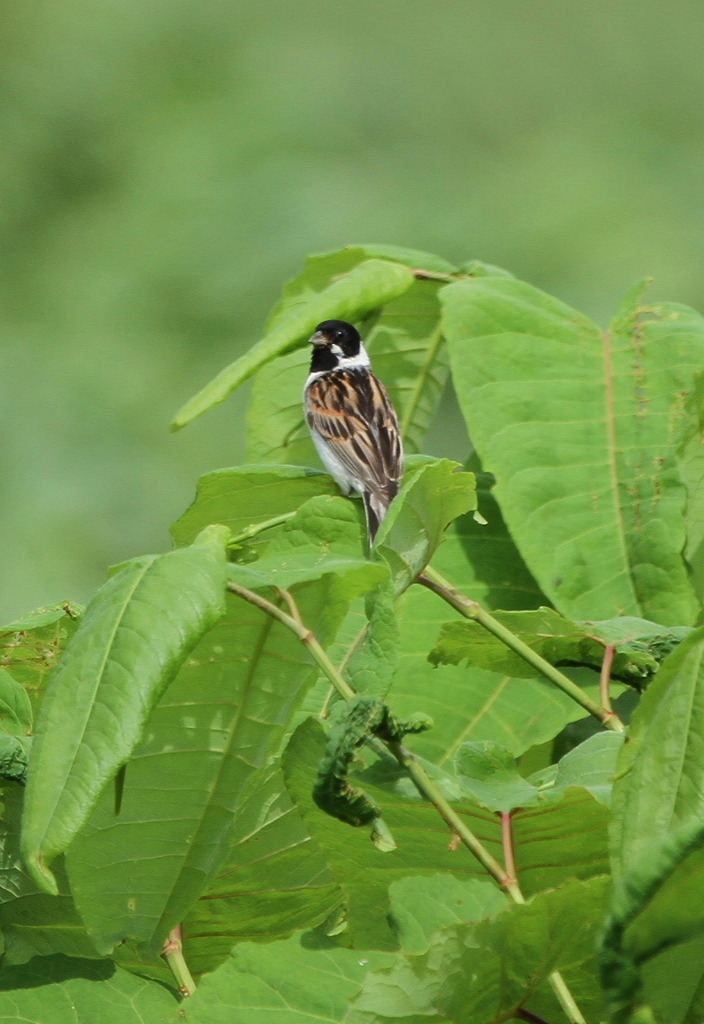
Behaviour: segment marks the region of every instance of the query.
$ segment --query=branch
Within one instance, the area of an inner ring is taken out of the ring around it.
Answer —
[[[478,603],[457,590],[451,583],[430,567],[426,567],[425,572],[418,577],[416,582],[433,591],[467,619],[476,622],[491,633],[600,721],[604,727],[613,731],[624,732],[625,728],[617,714],[595,701],[580,687],[567,676],[536,652],[495,618]]]
[[[398,741],[383,741],[384,745],[408,774],[421,796],[430,802],[453,832],[515,903],[524,904],[525,900],[517,882],[489,852],[467,826],[418,762],[413,754]],[[257,607],[289,629],[306,645],[313,658],[342,698],[349,701],[357,696],[322,647],[313,632],[306,627],[302,620],[292,595],[286,591],[280,591],[292,614],[288,613],[256,592],[230,581],[227,586],[230,591]],[[553,972],[548,979],[555,994],[571,1024],[586,1024],[568,988],[559,972]]]
[[[259,594],[231,581],[226,585],[230,591],[257,607],[292,631],[308,648],[313,658],[342,698],[346,700],[354,699],[356,693],[348,684],[322,647],[313,633],[302,622],[299,617],[294,617]],[[287,597],[286,593],[282,591],[282,596]]]

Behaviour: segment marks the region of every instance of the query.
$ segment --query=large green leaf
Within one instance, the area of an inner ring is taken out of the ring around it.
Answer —
[[[656,1019],[672,1024],[699,1024],[704,1018],[704,935],[694,940],[668,949],[655,959],[647,963],[643,969],[644,991],[644,1002],[654,1010]]]
[[[106,792],[87,829],[69,849],[68,864],[76,900],[100,949],[107,951],[126,936],[155,952],[171,926],[184,916],[226,859],[231,842],[250,833],[276,835],[276,857],[302,882],[314,862],[286,852],[308,839],[295,813],[284,815],[290,826],[272,826],[265,810],[282,801],[282,780],[265,773],[317,673],[314,661],[295,635],[248,602],[231,597],[227,616],[198,645],[151,717],[149,733],[129,763],[122,809],[118,817]],[[385,565],[361,558],[362,528],[355,506],[341,497],[319,495],[308,500],[268,534],[269,540],[250,549],[255,561],[228,567],[233,581],[256,588],[286,587],[323,645],[331,642],[351,603],[389,577]],[[223,895],[240,884],[257,892],[256,881],[232,881],[225,866],[218,893],[219,956],[228,935],[284,933],[317,917],[337,899],[332,878],[290,897],[270,877],[271,902],[268,923],[257,919],[252,900],[228,914]],[[293,496],[305,497],[308,478],[286,467],[278,478],[275,471],[252,475],[222,474],[212,479],[207,497],[203,493],[178,529],[193,529],[210,510],[225,512],[235,496],[242,524],[254,513],[267,519],[289,506]],[[212,966],[215,953],[199,942],[199,963]],[[228,863],[248,863],[246,852],[237,850]],[[249,500],[246,480],[263,483]],[[277,907],[286,916],[277,921]],[[134,848],[145,850],[135,859]]]
[[[435,667],[427,660],[433,641],[451,611],[440,598],[421,587],[414,586],[402,596],[399,602],[401,657],[387,698],[402,719],[418,709],[428,713],[435,723],[432,729],[413,739],[414,747],[425,757],[446,767],[452,763],[456,750],[465,740],[490,740],[503,744],[517,756],[528,748],[551,740],[565,725],[585,716],[584,710],[555,686],[542,678],[525,679],[473,667],[445,665]],[[597,700],[599,693],[598,676],[589,669],[564,670]]]
[[[174,1013],[173,1024],[231,1024],[235,1021],[251,1024],[338,1024],[343,1021],[349,1002],[359,991],[367,973],[391,961],[390,954],[365,951],[363,956],[357,951],[337,947],[331,942],[321,948],[312,948],[299,934],[287,940],[265,945],[245,943],[235,948],[230,960],[204,979],[195,994]]]
[[[604,619],[619,614],[640,616],[668,624],[691,624],[699,608],[683,563],[685,489],[678,474],[675,455],[683,432],[684,399],[692,390],[704,357],[704,320],[691,310],[667,305],[641,307],[641,290],[629,297],[609,331],[602,333],[587,318],[525,283],[505,278],[487,277],[450,285],[442,289],[443,321],[458,398],[484,467],[497,476],[496,494],[511,532],[542,589],[560,611],[574,618]]]
[[[704,928],[704,914],[699,903],[687,898],[687,893],[703,883],[704,861],[700,848],[704,838],[704,765],[701,754],[704,737],[704,629],[697,630],[668,657],[635,714],[629,737],[620,757],[615,788],[611,854],[615,885],[609,926],[605,939],[605,979],[617,1002],[634,999],[638,981],[633,972],[634,961],[642,962],[657,952],[665,941],[669,944],[687,940],[695,930]]]
[[[190,649],[224,612],[227,527],[215,526],[206,528],[190,547],[130,562],[103,586],[91,603],[76,634],[65,653],[42,708],[29,769],[23,819],[22,853],[38,885],[55,892],[55,881],[46,865],[68,846],[87,819],[105,785],[127,759],[141,736],[150,712]]]
[[[107,952],[127,936],[156,953],[169,930],[184,917],[224,862],[236,831],[238,811],[277,752],[306,691],[316,677],[318,668],[295,634],[252,605],[234,595],[228,598],[227,615],[197,646],[149,719],[149,730],[129,762],[121,811],[117,816],[109,793],[105,792],[83,834],[73,843],[66,856],[75,900],[99,949]],[[304,621],[313,623],[320,642],[330,643],[350,603],[384,568],[367,562],[345,575],[328,575],[290,588]]]
[[[183,924],[184,940],[190,970],[196,975],[213,970],[225,959],[234,944],[248,938],[272,940],[304,927],[310,928],[326,918],[341,903],[341,892],[329,870],[326,859],[309,833],[285,788],[279,767],[275,766],[259,775],[244,801],[238,805],[231,846],[225,861],[207,889],[188,913]]]
[[[7,968],[0,973],[0,1021],[4,1024],[17,1024],[21,1022],[43,1024],[85,1024],[90,1021],[102,1024],[159,1024],[177,1013],[176,997],[160,985],[132,975],[107,961],[83,960],[57,955],[37,958],[25,965]]]
[[[379,1024],[392,1020],[465,1024],[499,1024],[513,1018],[521,1007],[542,1013],[549,1007],[551,1020],[556,1012],[548,988],[548,976],[557,969],[566,973],[568,978],[586,967],[591,973],[590,1011],[602,1011],[595,983],[594,947],[600,924],[600,914],[608,879],[601,877],[586,883],[572,881],[557,890],[543,893],[524,906],[510,906],[493,919],[469,925],[459,925],[442,928],[431,938],[428,951],[411,956],[398,956],[390,967],[377,968],[369,974],[360,994],[354,1000],[345,1024]]]
[[[547,604],[546,599],[526,567],[522,557],[508,531],[493,493],[492,477],[482,472],[477,459],[472,458],[466,468],[476,473],[478,506],[483,522],[471,513],[465,514],[455,521],[447,531],[446,539],[433,558],[432,564],[462,592],[490,609],[523,610]]]
[[[21,810],[22,806],[22,787],[15,782],[3,780],[0,784],[0,915],[2,912],[2,905],[8,902],[15,903],[19,897],[38,892],[36,885],[29,875],[20,855],[19,844]],[[0,927],[4,924],[0,916]]]
[[[447,873],[422,876],[409,875],[391,884],[389,891],[392,920],[403,952],[414,954],[425,953],[429,949],[433,934],[439,929],[452,924],[476,922],[499,913],[507,906],[508,898],[492,881],[476,879],[459,879]]]
[[[212,522],[229,526],[234,540],[253,532],[252,538],[241,541],[247,544],[246,554],[260,554],[269,542],[277,526],[309,499],[322,494],[339,494],[338,489],[330,477],[323,473],[311,469],[287,466],[258,466],[254,465],[216,471],[200,478],[195,500],[173,526],[171,531],[176,545],[190,544],[197,534]]]
[[[182,427],[224,400],[238,387],[269,361],[294,349],[313,331],[318,322],[334,316],[347,320],[356,320],[406,291],[413,284],[414,276],[411,270],[399,263],[370,258],[359,264],[319,293],[314,294],[280,311],[265,337],[203,388],[179,410],[173,422],[174,429]]]

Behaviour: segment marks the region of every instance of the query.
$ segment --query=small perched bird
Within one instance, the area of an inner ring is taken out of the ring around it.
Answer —
[[[403,449],[397,415],[385,387],[372,372],[369,356],[355,327],[344,321],[331,319],[320,323],[309,341],[314,347],[310,371],[305,388],[305,412],[315,446],[325,466],[345,494],[360,493],[364,501],[370,545],[374,543],[375,536],[391,502],[399,490],[404,471]]]

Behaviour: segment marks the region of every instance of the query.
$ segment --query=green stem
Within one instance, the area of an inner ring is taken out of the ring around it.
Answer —
[[[342,698],[349,701],[355,698],[356,694],[343,677],[320,644],[312,631],[307,628],[300,619],[288,614],[282,609],[257,593],[230,581],[226,587],[233,593],[259,608],[291,630],[308,648],[313,658]]]
[[[196,988],[195,982],[190,972],[183,955],[182,938],[182,930],[180,925],[171,931],[162,951],[161,955],[166,960],[181,993],[185,997],[192,995]]]
[[[428,566],[424,572],[416,581],[434,592],[466,618],[476,622],[491,633],[601,722],[605,728],[619,732],[625,732],[625,727],[616,713],[604,707],[589,696],[584,690],[558,669],[547,661],[496,619],[478,603],[457,590],[453,585],[433,569]]]
[[[263,532],[287,521],[295,515],[297,511],[287,512],[256,524],[251,525],[229,540],[229,546],[234,546],[251,539]]]
[[[548,976],[548,980],[552,988],[555,995],[568,1018],[570,1024],[587,1024],[560,972],[554,971]]]
[[[548,976],[548,981],[567,1016],[571,1024],[586,1024],[582,1015],[564,980],[559,972],[553,971]],[[502,830],[502,842],[506,872],[513,881],[520,895],[517,865],[516,865],[512,814],[508,812],[501,812]],[[521,900],[516,902],[524,902],[521,894]]]
[[[525,902],[515,881],[510,878],[502,866],[488,851],[474,835],[415,758],[413,754],[399,742],[388,742],[387,747],[404,768],[414,783],[420,794],[430,801],[451,829],[501,887],[506,890],[516,903]]]

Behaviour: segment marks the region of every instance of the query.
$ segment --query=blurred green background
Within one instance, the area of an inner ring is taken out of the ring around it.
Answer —
[[[425,248],[456,260],[476,258],[503,266],[606,322],[630,285],[646,275],[656,277],[650,295],[704,307],[701,255],[704,238],[704,74],[701,3],[597,0],[591,4],[549,0],[397,0],[228,2],[212,0],[23,0],[3,4],[0,76],[0,215],[3,251],[0,290],[2,448],[0,621],[62,598],[86,601],[112,561],[168,546],[167,526],[191,500],[198,474],[242,459],[244,392],[177,435],[168,434],[168,420],[185,399],[256,339],[283,282],[297,272],[306,254],[363,240]],[[450,429],[437,432],[430,450],[459,456],[463,446],[449,405]]]

